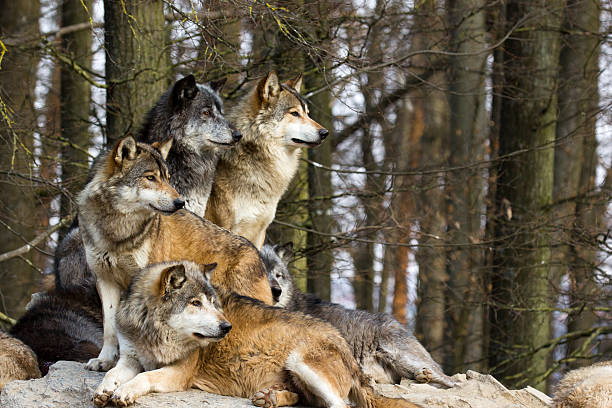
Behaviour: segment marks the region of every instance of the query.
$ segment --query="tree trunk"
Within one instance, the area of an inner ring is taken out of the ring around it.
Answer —
[[[536,349],[545,344],[550,337],[549,319],[551,314],[545,309],[552,306],[550,290],[550,237],[548,209],[552,202],[555,129],[557,117],[556,81],[559,64],[560,37],[559,32],[564,4],[564,0],[528,2],[514,0],[507,3],[506,17],[509,25],[514,25],[527,15],[535,17],[527,20],[531,26],[518,30],[504,44],[506,52],[504,94],[501,111],[500,156],[515,154],[500,162],[496,199],[499,207],[507,207],[506,216],[497,223],[494,263],[495,267],[495,278],[492,283],[491,340],[490,359],[495,374],[516,386],[528,384],[544,391],[548,354],[547,349]]]
[[[88,164],[89,130],[90,99],[91,95],[90,84],[71,67],[63,64],[61,70],[60,101],[61,105],[61,135],[64,142],[61,149],[62,161],[62,187],[76,194],[83,184],[87,175]],[[91,69],[91,30],[80,30],[62,36],[62,53],[80,67],[86,70]],[[83,23],[89,20],[88,9],[91,13],[92,0],[63,0],[61,10],[61,27]],[[62,218],[76,211],[76,204],[67,195],[62,195],[60,215]],[[62,236],[67,229],[61,231]]]
[[[0,197],[0,254],[24,245],[23,240],[31,240],[36,234],[38,229],[37,222],[38,186],[28,178],[34,175],[34,133],[37,121],[34,103],[39,56],[35,47],[27,44],[19,46],[9,46],[1,61],[0,78],[0,162],[2,193]],[[15,258],[0,264],[0,309],[12,317],[19,317],[31,294],[40,280],[40,273],[24,261],[31,262],[34,252],[30,252],[21,259]],[[40,0],[0,0],[0,37],[5,43],[7,39],[36,38],[39,32]]]
[[[482,208],[482,179],[481,170],[468,168],[448,172],[446,185],[448,238],[451,245],[447,252],[449,281],[447,294],[449,327],[446,334],[447,343],[454,343],[451,372],[465,372],[467,362],[480,361],[482,356],[483,326],[481,303],[482,295],[481,256],[471,245],[479,241],[481,237],[480,216]],[[451,51],[460,54],[450,58],[449,86],[450,132],[449,167],[461,167],[483,159],[486,121],[485,98],[485,77],[487,53],[482,51],[486,49],[485,0],[448,0],[448,13],[451,32]],[[480,366],[470,363],[470,368],[481,370]]]
[[[105,0],[105,31],[107,98],[107,144],[111,145],[117,140],[131,133],[136,133],[141,125],[146,113],[167,87],[168,60],[166,56],[166,33],[163,0]]]

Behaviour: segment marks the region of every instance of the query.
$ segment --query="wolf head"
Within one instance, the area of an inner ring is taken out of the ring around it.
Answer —
[[[232,326],[225,318],[213,288],[209,281],[210,275],[215,268],[217,264],[199,265],[186,261],[163,267],[161,271],[159,281],[159,294],[162,300],[162,308],[168,308],[167,323],[179,337],[185,340],[195,340],[201,347],[213,342],[220,341],[230,330]]]
[[[99,186],[105,189],[108,200],[115,210],[125,213],[144,213],[153,211],[164,214],[170,214],[182,208],[185,203],[176,191],[169,183],[169,176],[167,167],[164,161],[172,145],[172,138],[162,143],[156,142],[151,145],[137,142],[130,136],[118,141],[107,157],[101,168],[96,168],[93,179],[87,186]],[[86,187],[81,195],[86,195],[91,190]]]
[[[289,147],[309,147],[318,146],[329,134],[328,130],[310,118],[307,104],[305,100],[299,93],[302,83],[302,75],[292,80],[281,84],[276,73],[272,71],[258,83],[250,101],[251,107],[251,113],[260,130],[260,137],[271,137]]]
[[[291,300],[294,288],[293,280],[287,266],[291,260],[293,253],[293,242],[282,245],[276,245],[272,246],[267,244],[263,246],[260,253],[266,269],[276,307],[286,307]]]
[[[170,122],[170,134],[176,139],[175,143],[198,153],[216,148],[228,148],[236,144],[242,137],[241,133],[224,117],[223,103],[219,93],[225,83],[225,79],[204,84],[197,84],[193,75],[189,75],[177,81],[162,99],[166,99]]]

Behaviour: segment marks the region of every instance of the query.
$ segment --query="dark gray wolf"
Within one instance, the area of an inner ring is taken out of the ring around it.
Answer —
[[[554,408],[607,408],[612,407],[612,361],[606,361],[571,371],[565,375],[555,388],[553,403]]]
[[[31,348],[19,340],[0,330],[0,392],[7,383],[16,380],[25,380],[41,377],[41,373],[38,367],[37,359]]]
[[[225,152],[220,157],[211,194],[206,211],[206,218],[219,225],[247,238],[259,249],[263,245],[267,228],[274,218],[278,202],[285,191],[296,172],[302,147],[311,147],[319,145],[328,135],[328,131],[308,116],[308,108],[304,99],[298,92],[302,84],[301,76],[294,80],[281,84],[275,72],[271,72],[256,85],[229,113],[228,117],[242,133],[243,140],[236,148]]]
[[[162,142],[172,137],[174,142],[166,160],[170,174],[170,183],[185,200],[185,208],[202,217],[204,216],[220,151],[236,144],[242,137],[240,133],[223,115],[223,103],[219,94],[226,80],[201,84],[197,84],[192,74],[179,80],[168,90],[164,93],[148,113],[136,141],[147,143]],[[76,222],[57,247],[55,257],[55,285],[58,293],[68,292],[74,288],[78,293],[84,288],[88,288],[91,302],[99,303],[95,286],[95,277],[87,267],[78,222]]]
[[[104,342],[99,357],[87,362],[87,368],[106,371],[113,366],[118,355],[115,325],[115,313],[117,309],[121,290],[127,289],[129,283],[138,270],[150,263],[177,260],[189,260],[201,263],[217,262],[219,266],[212,276],[212,283],[272,304],[272,297],[264,266],[256,249],[245,239],[202,219],[191,212],[182,209],[185,203],[169,182],[169,172],[164,160],[170,150],[172,139],[162,143],[145,144],[137,142],[130,136],[117,142],[114,148],[96,163],[92,171],[93,177],[78,197],[79,224],[88,266],[96,275],[96,285],[102,302],[104,321]]]
[[[432,382],[451,387],[455,385],[454,381],[443,373],[441,368],[415,337],[408,332],[399,322],[387,313],[371,313],[359,310],[349,310],[340,305],[323,301],[310,294],[304,294],[294,287],[292,278],[287,266],[292,256],[292,243],[281,246],[264,245],[261,251],[261,255],[266,267],[276,305],[292,311],[299,311],[324,320],[336,327],[348,343],[365,374],[380,383],[398,383],[403,378],[413,378],[420,382]]]
[[[117,366],[108,372],[93,396],[95,404],[101,407],[110,401],[122,407],[134,403],[137,398],[148,393],[180,391],[193,387],[220,394],[253,398],[257,406],[283,406],[296,404],[298,397],[305,403],[316,407],[347,408],[344,400],[348,395],[358,407],[415,408],[413,404],[403,400],[395,400],[374,395],[342,337],[329,325],[317,319],[278,308],[267,306],[258,301],[221,289],[213,290],[206,277],[215,265],[199,266],[191,262],[175,262],[149,266],[135,277],[120,305],[117,321],[121,347],[121,356]]]

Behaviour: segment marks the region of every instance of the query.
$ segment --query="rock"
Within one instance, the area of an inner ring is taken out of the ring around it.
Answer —
[[[457,374],[453,378],[460,382],[454,389],[440,389],[427,384],[417,384],[411,381],[405,380],[400,385],[376,384],[377,391],[388,397],[405,399],[428,408],[549,408],[546,395],[529,388],[521,390],[508,390],[493,377],[471,371],[466,374]],[[0,395],[0,406],[4,408],[70,408],[93,407],[91,400],[94,390],[102,379],[104,374],[85,370],[84,365],[76,362],[61,361],[51,366],[47,376],[40,379],[25,381],[16,381],[8,383]],[[253,407],[249,400],[215,395],[196,390],[164,394],[152,394],[139,398],[134,408],[185,408],[190,407],[240,408]]]

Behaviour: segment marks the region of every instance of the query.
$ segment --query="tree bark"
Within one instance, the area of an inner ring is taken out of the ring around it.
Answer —
[[[517,154],[500,162],[496,201],[500,209],[504,205],[509,211],[497,223],[494,261],[495,277],[492,283],[491,340],[490,361],[496,375],[517,387],[527,383],[544,391],[548,355],[547,350],[537,349],[550,338],[549,313],[546,309],[552,305],[550,290],[550,223],[548,209],[552,202],[555,129],[557,117],[556,79],[559,66],[560,29],[564,0],[529,2],[514,0],[507,3],[506,15],[509,26],[528,16],[528,26],[516,31],[505,43],[505,79],[501,112],[500,155]]]
[[[107,145],[111,145],[117,140],[138,130],[146,113],[167,87],[168,60],[166,56],[166,33],[164,13],[164,4],[162,0],[105,0],[105,32],[107,99]]]

